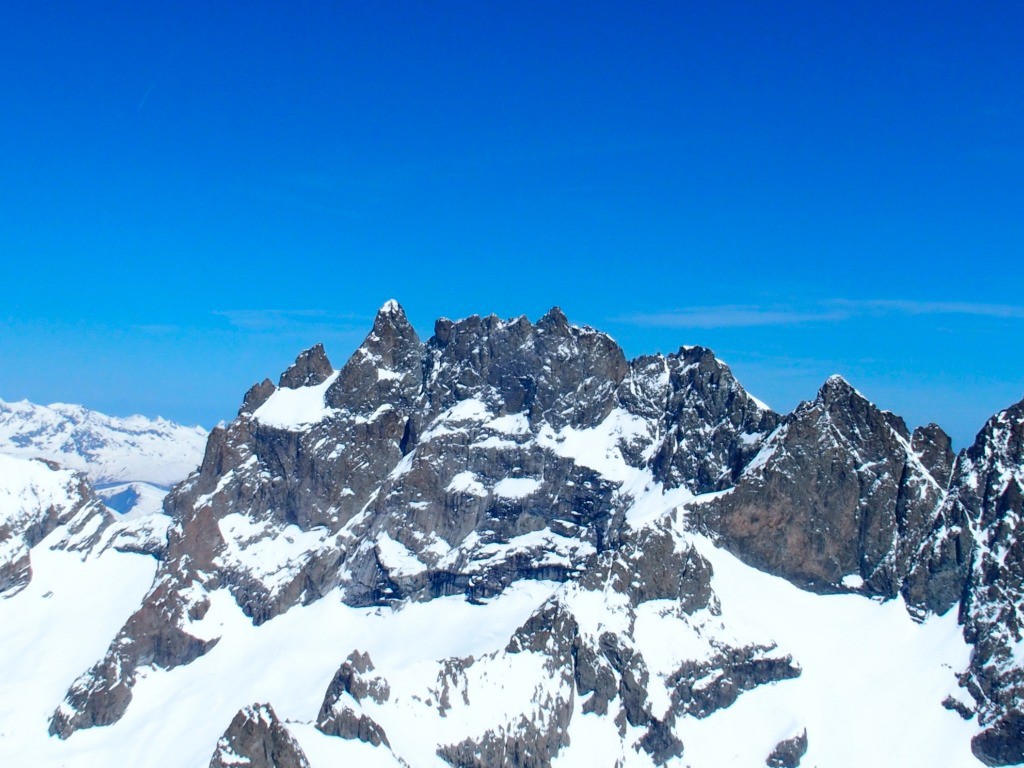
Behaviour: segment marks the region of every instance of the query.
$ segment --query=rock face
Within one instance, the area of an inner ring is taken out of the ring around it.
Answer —
[[[294,738],[288,731],[269,704],[253,704],[239,711],[219,741],[210,763],[210,768],[233,768],[244,765],[250,768],[309,768],[309,762]]]
[[[53,532],[63,528],[61,539],[52,545],[56,548],[87,552],[114,520],[80,473],[62,469],[52,462],[40,460],[26,460],[0,455],[0,598],[12,596],[29,584],[32,575],[30,550]]]
[[[450,665],[443,701],[471,704],[477,694],[471,682],[487,676],[487,668],[539,664],[542,671],[531,697],[512,710],[516,714],[476,737],[440,747],[437,753],[453,766],[547,766],[568,742],[568,726],[575,710],[611,719],[618,725],[623,751],[644,752],[656,766],[682,755],[685,747],[673,731],[676,718],[687,714],[703,718],[732,703],[744,690],[800,675],[799,667],[772,643],[738,646],[721,632],[720,612],[711,586],[712,566],[685,543],[668,523],[664,523],[627,535],[615,551],[594,556],[581,579],[567,586],[537,611],[513,636],[503,652],[480,660],[464,659]],[[635,632],[638,620],[660,622],[667,631],[671,627],[695,628],[702,641],[698,654],[667,669],[664,660],[651,653]]]
[[[798,768],[808,746],[807,732],[805,730],[796,736],[779,742],[766,761],[767,768]]]
[[[151,595],[116,640],[106,658],[77,682],[53,728],[61,735],[122,715],[138,665],[154,663],[164,668],[186,663],[213,644],[189,636],[188,625],[205,614],[203,591],[224,586],[257,624],[341,586],[351,606],[461,594],[472,600],[497,594],[517,579],[571,579],[592,556],[618,545],[626,508],[650,488],[646,477],[691,494],[727,486],[779,418],[745,394],[726,367],[700,347],[628,364],[620,348],[605,334],[571,325],[557,308],[536,321],[472,317],[460,321],[438,320],[433,338],[423,343],[396,302],[382,307],[366,340],[340,371],[332,371],[320,346],[302,353],[275,390],[265,382],[249,391],[236,421],[211,433],[201,467],[167,499],[167,508],[174,518],[164,562]],[[610,447],[590,454],[594,444]]]
[[[1024,763],[1024,671],[1021,667],[1019,647],[1024,639],[1024,460],[1024,400],[990,419],[971,446],[959,457],[943,519],[964,521],[973,538],[961,610],[967,640],[974,644],[970,670],[963,684],[978,703],[978,722],[986,729],[972,742],[976,756],[990,766]],[[955,552],[963,534],[950,529],[940,543],[941,551]],[[955,574],[962,574],[961,562],[955,562]]]
[[[760,452],[746,466],[733,491],[694,511],[701,526],[743,559],[761,569],[782,576],[805,589],[824,592],[854,591],[885,597],[897,596],[925,538],[933,526],[935,511],[944,496],[944,477],[935,478],[912,445],[913,437],[899,417],[879,410],[837,375],[825,383],[814,401],[801,404],[771,435]],[[948,438],[930,431],[917,441],[928,445],[927,462],[939,472],[946,470],[941,445],[948,447]]]
[[[292,366],[281,375],[278,386],[284,388],[298,389],[304,387],[321,385],[334,371],[327,357],[322,343],[317,345],[301,353]]]
[[[989,765],[1021,762],[1024,685],[1019,657],[1024,556],[1018,543],[1024,484],[1024,404],[993,417],[972,447],[954,459],[949,438],[935,424],[910,431],[899,417],[878,409],[839,376],[827,380],[815,398],[782,417],[749,396],[712,352],[696,346],[628,362],[611,337],[571,325],[557,308],[540,318],[438,320],[431,338],[422,341],[395,301],[382,306],[365,341],[338,371],[319,345],[303,352],[275,386],[268,378],[248,391],[234,421],[211,432],[200,466],[165,502],[173,521],[162,545],[138,529],[102,540],[160,558],[151,591],[97,662],[76,680],[51,718],[50,732],[66,740],[79,729],[115,723],[129,710],[136,681],[207,655],[221,639],[214,599],[235,603],[255,627],[327,597],[353,611],[385,611],[437,601],[483,609],[519,589],[548,589],[485,653],[459,651],[408,677],[387,675],[387,657],[342,647],[314,691],[326,690],[314,724],[323,748],[366,750],[397,765],[410,740],[389,713],[397,711],[437,728],[427,756],[455,766],[549,766],[596,718],[618,734],[607,764],[665,765],[686,754],[681,721],[702,721],[755,688],[801,677],[801,661],[752,627],[736,633],[716,591],[713,539],[744,562],[810,591],[903,600],[917,620],[959,609],[974,654],[953,707],[981,725],[974,753]],[[213,764],[301,765],[301,753],[267,704],[240,711],[219,745]],[[808,748],[806,732],[772,747],[774,731],[755,761],[796,766]],[[26,572],[21,552],[14,547],[1,577],[15,584]],[[0,527],[0,552],[14,538]]]
[[[380,678],[368,676],[375,669],[368,654],[354,651],[338,670],[329,686],[317,718],[316,728],[325,734],[348,739],[357,739],[375,746],[390,746],[385,731],[374,720],[362,712],[362,701],[368,697],[380,705],[389,700],[390,692],[387,682]]]

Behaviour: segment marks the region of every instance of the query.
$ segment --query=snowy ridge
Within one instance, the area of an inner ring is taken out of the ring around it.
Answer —
[[[99,529],[80,567],[31,549],[36,573],[28,587],[0,603],[0,623],[22,617],[46,627],[49,654],[74,641],[73,616],[42,616],[40,586],[71,578],[111,600],[113,616],[87,644],[91,655],[54,665],[22,643],[16,660],[0,634],[0,679],[15,681],[4,701],[37,695],[33,721],[12,732],[0,727],[0,763],[17,759],[41,766],[110,764],[214,765],[287,766],[615,766],[926,765],[948,768],[1011,763],[1021,657],[1008,616],[1020,606],[1015,546],[1005,537],[984,548],[1004,570],[993,590],[972,591],[966,637],[944,596],[993,567],[945,566],[945,553],[971,552],[974,540],[1022,519],[1015,499],[1024,415],[1011,412],[959,459],[947,494],[952,455],[938,427],[913,431],[835,376],[793,414],[778,416],[747,395],[722,362],[700,346],[628,362],[609,336],[571,325],[557,308],[540,318],[438,320],[432,338],[422,342],[397,303],[387,303],[353,358],[335,370],[320,345],[302,353],[276,386],[265,380],[248,393],[236,420],[211,432],[202,465],[167,499],[171,525],[163,531]],[[143,575],[115,585],[97,564]],[[7,669],[14,664],[37,667],[36,680]],[[954,529],[969,538],[944,546]]]
[[[384,609],[354,609],[327,598],[255,628],[224,590],[210,594],[211,607],[195,629],[222,638],[207,655],[175,671],[150,670],[136,686],[135,700],[123,720],[84,739],[55,740],[30,725],[0,737],[0,756],[19,756],[35,765],[93,765],[91,755],[103,755],[103,764],[144,762],[157,752],[168,768],[202,765],[214,754],[230,758],[229,740],[220,733],[241,710],[251,719],[255,702],[271,702],[275,718],[300,747],[312,768],[338,764],[436,766],[465,763],[466,754],[482,755],[480,765],[505,764],[493,755],[540,732],[553,738],[552,766],[624,765],[760,766],[778,742],[806,727],[809,734],[808,765],[861,766],[866,756],[876,764],[976,766],[968,745],[975,728],[937,704],[957,686],[954,670],[965,664],[968,651],[952,614],[916,624],[898,601],[881,604],[855,596],[816,596],[752,569],[685,528],[685,516],[668,509],[636,532],[669,547],[658,552],[687,557],[696,576],[674,600],[647,581],[624,580],[630,549],[595,569],[595,578],[562,585],[528,581],[476,606],[454,597]],[[67,591],[69,566],[82,593],[109,590],[116,567],[127,596],[110,605],[109,613],[129,610],[144,588],[146,558],[115,554],[92,565],[54,559],[40,562],[40,585]],[[717,665],[747,648],[745,663],[786,670],[782,680],[754,687],[724,707],[713,706],[725,692]],[[42,649],[24,645],[18,664],[30,663],[36,674],[8,677],[12,654],[0,655],[13,694],[59,689],[60,670],[72,670],[73,658],[56,667],[30,662],[64,654],[52,644]],[[324,697],[338,664],[350,664],[353,654],[366,654],[371,666],[345,674],[346,686],[324,714]],[[28,620],[41,595],[24,593],[0,606],[0,616]],[[376,725],[387,742],[323,732],[358,733],[359,718]],[[680,748],[660,728],[671,715],[683,755],[661,759]],[[272,656],[274,673],[254,676],[250,671]],[[54,618],[72,627],[79,615],[62,611]],[[645,679],[642,693],[622,681]],[[842,685],[849,695],[834,697],[834,685]],[[53,632],[52,637],[70,642],[71,633]],[[47,697],[32,695],[38,712]],[[921,713],[911,720],[900,716],[906,710]],[[877,706],[858,706],[868,696]]]
[[[112,417],[77,405],[57,404],[43,406],[24,401],[14,403],[0,402],[0,453],[26,458],[44,458],[83,472],[96,484],[141,481],[166,488],[182,479],[199,465],[208,433],[200,427],[185,427],[160,418],[150,419],[140,416],[122,418]]]

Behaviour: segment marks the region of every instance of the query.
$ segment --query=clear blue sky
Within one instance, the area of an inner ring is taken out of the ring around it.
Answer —
[[[752,392],[782,411],[813,395],[827,375],[840,372],[872,399],[915,424],[938,420],[963,446],[991,413],[1024,397],[1024,4],[1017,2],[710,3],[465,2],[19,3],[6,6],[0,32],[0,179],[0,398],[71,401],[116,414],[140,412],[208,426],[232,415],[250,382],[279,373],[301,349],[321,340],[338,367],[367,331],[377,306],[395,296],[425,338],[436,316],[540,314],[557,303],[573,320],[609,331],[631,356],[695,343],[713,347]]]

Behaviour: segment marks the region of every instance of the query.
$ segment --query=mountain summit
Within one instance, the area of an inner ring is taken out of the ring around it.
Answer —
[[[170,527],[160,547],[131,547],[135,529],[86,541],[68,554],[58,515],[45,538],[21,539],[34,569],[0,605],[0,621],[47,636],[47,643],[21,643],[18,665],[43,670],[28,677],[2,667],[14,682],[0,705],[0,716],[29,699],[31,708],[0,735],[0,753],[41,765],[90,761],[176,765],[587,766],[1006,765],[1024,762],[1019,605],[1024,566],[1018,554],[1024,413],[1016,406],[992,418],[973,447],[953,458],[946,435],[934,424],[914,431],[836,376],[790,414],[777,414],[749,395],[711,351],[697,346],[629,361],[610,336],[573,324],[556,307],[542,317],[438,319],[433,336],[422,341],[396,301],[386,303],[352,358],[336,370],[319,344],[301,353],[275,386],[269,378],[249,389],[235,420],[211,431],[201,465],[167,497]],[[51,598],[64,605],[83,593],[111,608],[69,649],[59,644],[79,615],[45,611]]]

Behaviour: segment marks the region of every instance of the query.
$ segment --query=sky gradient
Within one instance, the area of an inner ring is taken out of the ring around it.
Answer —
[[[4,10],[0,137],[0,246],[3,287],[0,297],[0,399],[77,402],[117,415],[139,412],[207,426],[231,417],[249,384],[282,371],[300,350],[321,340],[338,367],[364,336],[380,303],[397,297],[424,338],[438,316],[543,314],[552,305],[618,339],[629,357],[698,343],[713,348],[751,392],[783,412],[812,397],[828,374],[840,372],[871,399],[914,425],[936,420],[964,446],[990,414],[1024,397],[1024,5],[1017,3],[556,3],[467,2],[133,3],[22,4]]]

